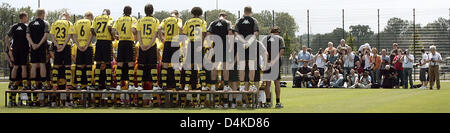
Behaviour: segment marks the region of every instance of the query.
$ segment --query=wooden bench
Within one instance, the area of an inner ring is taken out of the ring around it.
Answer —
[[[233,94],[249,94],[253,96],[252,101],[249,101],[255,105],[256,105],[258,101],[258,92],[256,91],[212,91],[190,90],[189,91],[183,90],[155,90],[157,91],[151,90],[119,90],[121,91],[115,90],[108,90],[106,91],[100,90],[50,90],[6,90],[5,93],[5,107],[7,107],[8,99],[9,101],[8,94],[15,93],[37,93],[58,94],[62,93],[73,94],[82,94],[82,100],[85,101],[85,95],[94,94],[165,94],[169,96],[171,95],[169,94],[178,94],[176,95],[185,94],[208,94],[210,95],[209,99],[210,101],[214,101],[214,96],[216,95]],[[214,107],[215,102],[212,102]],[[167,100],[169,99],[168,97]]]

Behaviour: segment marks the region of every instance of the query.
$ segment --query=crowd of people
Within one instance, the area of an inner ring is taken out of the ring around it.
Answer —
[[[268,49],[266,55],[270,63],[265,66],[273,65],[278,62],[284,50],[284,41],[280,35],[281,29],[277,26],[272,27],[269,35],[259,40],[255,39],[259,33],[258,22],[252,15],[252,8],[248,6],[244,8],[244,15],[233,24],[228,20],[226,12],[221,12],[216,20],[209,24],[201,17],[203,12],[200,7],[193,7],[191,11],[192,18],[183,23],[176,10],[172,11],[170,16],[161,21],[152,16],[154,10],[153,5],[147,4],[144,8],[146,16],[138,19],[131,16],[132,8],[128,6],[123,7],[123,16],[115,20],[110,15],[110,9],[104,9],[102,14],[95,17],[92,12],[88,11],[84,14],[84,18],[72,23],[68,12],[64,12],[59,19],[50,25],[45,19],[46,13],[42,8],[37,9],[35,19],[28,23],[28,14],[24,12],[19,14],[20,22],[12,26],[7,35],[5,41],[8,45],[8,59],[11,67],[10,90],[32,90],[32,93],[20,93],[20,97],[16,98],[19,94],[15,93],[9,95],[9,106],[25,105],[34,106],[76,106],[86,102],[88,106],[137,106],[142,107],[167,105],[177,107],[207,107],[212,105],[225,108],[248,107],[272,107],[271,90],[272,81],[275,83],[276,102],[275,107],[282,108],[280,100],[280,73],[275,71],[261,69],[259,57],[251,57],[249,52],[254,50],[258,52],[265,47],[278,46],[278,50]],[[59,95],[53,94],[34,92],[34,90],[55,90],[68,91],[73,90],[134,91],[149,90],[162,91],[166,90],[183,91],[251,91],[260,94],[258,106],[252,103],[252,95],[236,94],[215,95],[213,101],[208,100],[206,94],[183,94],[177,95],[153,94],[138,94],[134,95],[105,93],[88,96],[84,102],[80,95],[63,93]],[[262,73],[276,73],[279,78],[262,81]],[[212,70],[206,68],[202,63],[203,57],[216,63]],[[234,57],[232,69],[224,69],[229,60],[226,55],[230,55]],[[211,39],[214,34],[223,40],[220,43]],[[237,70],[238,64],[245,64],[245,69]],[[225,55],[214,58],[220,51]],[[200,54],[201,58],[197,62],[196,54]],[[259,66],[255,71],[252,66]],[[269,50],[276,51],[273,55]],[[242,60],[236,60],[242,56]]]
[[[407,49],[400,49],[397,43],[393,43],[390,53],[385,48],[380,51],[376,48],[372,47],[367,43],[355,49],[348,45],[343,38],[336,48],[332,42],[328,42],[328,47],[324,49],[320,48],[314,55],[311,48],[304,47],[299,51],[293,51],[290,55],[289,59],[291,64],[293,80],[293,87],[322,88],[402,88],[406,89],[411,88],[426,89],[429,82],[429,89],[432,90],[435,82],[437,90],[440,90],[439,69],[439,65],[442,61],[442,57],[436,50],[436,46],[433,45],[429,47],[428,51],[424,48],[421,49],[421,55],[419,59],[415,61],[415,56]],[[414,68],[420,68],[420,85],[414,85],[412,77]]]

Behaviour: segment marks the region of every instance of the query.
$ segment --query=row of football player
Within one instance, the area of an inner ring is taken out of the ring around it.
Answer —
[[[259,30],[257,21],[251,15],[251,7],[245,7],[244,12],[244,17],[238,19],[234,29],[231,28],[231,23],[227,20],[225,12],[220,14],[220,18],[214,21],[206,31],[206,21],[201,19],[202,9],[195,6],[191,11],[193,18],[188,20],[183,27],[177,13],[172,11],[172,16],[163,20],[160,25],[158,19],[152,17],[153,6],[149,4],[145,6],[146,16],[138,21],[131,16],[131,7],[125,5],[124,16],[119,18],[113,23],[109,10],[105,9],[102,15],[98,16],[92,21],[93,16],[91,12],[86,12],[85,19],[78,20],[73,26],[69,19],[70,15],[66,12],[62,15],[61,19],[53,23],[50,30],[48,22],[44,21],[45,15],[45,9],[37,9],[37,19],[26,25],[26,14],[20,14],[20,22],[12,27],[7,37],[7,43],[12,39],[11,54],[13,65],[11,80],[15,82],[12,88],[17,88],[21,81],[17,79],[17,71],[20,66],[24,71],[28,62],[28,56],[23,56],[30,54],[31,61],[30,79],[26,72],[22,72],[22,83],[31,84],[32,89],[37,89],[38,84],[43,84],[41,89],[72,89],[71,53],[72,41],[77,46],[76,67],[75,73],[82,73],[74,79],[80,78],[83,84],[82,88],[87,88],[89,83],[98,83],[92,86],[97,89],[107,89],[112,88],[113,79],[112,58],[113,54],[112,45],[112,40],[119,40],[115,61],[117,61],[117,68],[115,69],[116,79],[119,83],[116,89],[127,88],[127,81],[134,81],[135,54],[138,52],[137,65],[137,74],[143,74],[136,79],[150,84],[154,77],[152,71],[156,71],[156,65],[161,57],[162,71],[167,71],[170,78],[165,81],[173,81],[174,76],[179,70],[170,68],[170,60],[174,52],[182,47],[169,47],[174,42],[182,42],[178,36],[185,34],[189,42],[186,46],[188,53],[200,52],[205,54],[204,42],[206,33],[218,35],[222,37],[235,34],[240,42],[246,46],[251,43],[252,39],[248,40],[243,39],[247,36],[257,35]],[[259,87],[258,71],[251,70],[246,72],[242,71],[233,75],[239,75],[234,83],[226,83],[228,88],[237,89],[239,84],[241,90],[255,90]],[[184,76],[188,79],[185,84],[189,84],[187,89],[195,89],[210,90],[217,86],[217,80],[214,76],[210,77],[212,82],[198,82],[199,75],[203,81],[207,71],[183,70]],[[46,72],[46,64],[48,60],[47,52],[53,60],[52,73]],[[158,54],[160,51],[155,44],[157,39],[161,40],[164,44],[162,57]],[[153,89],[169,88],[167,82],[163,82],[161,86],[152,83]],[[92,80],[89,76],[92,72],[93,58],[97,63],[94,70],[94,82],[87,82]],[[277,106],[281,107],[279,100],[279,78],[276,83],[277,95]],[[224,71],[225,83],[233,74]],[[48,46],[46,40],[49,32],[53,43]],[[135,53],[135,39],[140,43],[139,50]],[[271,32],[279,34],[279,28],[273,28]],[[91,44],[94,37],[97,41],[94,49]],[[53,88],[49,79],[47,74],[52,74]],[[212,75],[218,75],[216,71],[211,71]],[[38,79],[37,72],[38,67],[40,75]],[[265,87],[270,89],[270,83]],[[139,87],[143,87],[141,81]],[[269,97],[266,101],[272,101]],[[191,67],[202,67],[197,65]],[[253,63],[246,63],[247,66]]]

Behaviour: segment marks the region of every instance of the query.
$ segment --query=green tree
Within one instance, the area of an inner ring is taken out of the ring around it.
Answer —
[[[206,20],[205,21],[209,24],[213,21],[217,19],[218,19],[219,15],[221,12],[225,12],[227,15],[227,20],[231,21],[231,23],[234,23],[235,22],[237,18],[236,15],[235,15],[228,11],[219,9],[220,10],[210,10],[206,11],[204,15],[206,16]]]
[[[351,34],[353,38],[354,36],[354,45],[358,47],[366,43],[372,44],[373,40],[373,37],[374,33],[369,26],[370,25],[353,25],[349,27],[350,29],[350,36]]]
[[[166,18],[170,16],[170,12],[166,11],[156,11],[153,16],[161,21]]]
[[[356,49],[355,48],[355,36],[354,38],[351,32],[348,37],[346,39],[347,46],[348,44],[353,50],[354,51],[358,50]]]
[[[60,9],[52,11],[47,11],[46,15],[46,19],[49,23],[50,24],[51,24],[56,21],[60,19],[62,14],[68,10],[65,8],[62,9]],[[73,17],[72,15],[71,17]]]

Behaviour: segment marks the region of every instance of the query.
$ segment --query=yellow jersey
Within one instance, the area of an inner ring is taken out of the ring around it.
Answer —
[[[128,16],[125,16],[121,17],[117,20],[114,23],[113,27],[119,34],[119,40],[122,41],[135,41],[134,36],[132,32],[132,28],[136,28],[137,21],[136,18]]]
[[[78,42],[81,47],[82,45],[82,47],[87,45],[92,46],[92,44],[88,44],[89,39],[91,36],[90,28],[92,24],[92,22],[88,19],[81,19],[76,22],[70,31],[70,34],[74,34],[77,35],[77,42]]]
[[[153,38],[153,37],[156,33],[160,24],[159,20],[156,18],[148,16],[142,18],[138,21],[136,29],[137,29],[138,34],[140,34],[144,46],[150,45],[149,44]],[[153,44],[151,44],[152,46],[156,44],[156,40]]]
[[[56,20],[51,26],[50,34],[51,34],[55,36],[57,42],[55,43],[60,44],[64,44],[65,41],[68,37],[73,24],[70,21],[66,20]],[[67,44],[67,45],[71,45],[70,40]]]
[[[164,31],[163,32],[165,37],[165,41],[178,41],[178,39],[180,28],[182,25],[182,20],[178,18],[178,19],[175,17],[169,17],[165,19],[161,22],[160,28]]]
[[[101,15],[94,18],[96,19],[93,20],[91,28],[96,32],[96,39],[99,40],[112,40],[111,34],[107,27],[112,26],[113,20],[112,22],[112,17],[111,17],[107,15]]]
[[[202,41],[202,33],[205,32],[206,32],[206,28],[207,26],[206,21],[203,20],[199,18],[192,18],[187,21],[186,22],[183,27],[183,34],[184,34],[188,37],[189,41]]]

